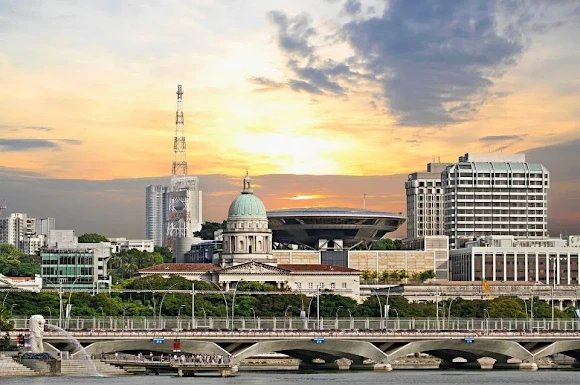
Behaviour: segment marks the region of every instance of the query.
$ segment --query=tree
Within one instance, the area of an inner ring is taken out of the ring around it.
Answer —
[[[394,240],[387,238],[383,239],[382,239],[372,242],[371,247],[372,250],[401,250],[402,248],[402,241],[400,240]]]
[[[94,233],[86,233],[79,236],[78,241],[80,243],[92,243],[109,242],[108,238],[100,234]]]
[[[144,251],[140,251],[136,249],[132,249],[130,250],[124,250],[114,255],[109,262],[109,272],[114,280],[118,281],[120,279],[129,278],[136,274],[139,269],[163,263],[163,257],[159,254],[155,252],[151,253]]]
[[[163,263],[171,263],[173,260],[173,256],[172,252],[169,248],[162,246],[154,246],[154,252],[158,253],[159,254],[163,257]]]
[[[0,244],[0,274],[11,276],[30,276],[40,273],[40,267],[39,258],[36,256],[26,256],[21,250],[10,244]]]
[[[202,224],[202,229],[194,234],[195,236],[200,237],[205,240],[213,240],[214,238],[214,232],[220,229],[225,229],[225,222],[221,223],[215,222],[206,222]]]

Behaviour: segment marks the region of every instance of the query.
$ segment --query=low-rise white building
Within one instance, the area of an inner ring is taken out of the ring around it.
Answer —
[[[141,239],[143,240],[128,240],[125,238],[108,238],[111,243],[113,253],[118,253],[122,251],[127,251],[133,249],[144,252],[154,252],[155,245],[153,240]]]
[[[467,243],[466,247],[450,251],[451,280],[458,281],[502,281],[506,282],[517,281],[537,282],[552,285],[579,285],[580,255],[580,247],[570,247],[564,239],[517,239],[513,236],[488,236]]]
[[[42,288],[42,279],[40,275],[36,274],[32,277],[10,277],[0,274],[0,288],[7,289],[16,289],[26,291],[40,292]]]

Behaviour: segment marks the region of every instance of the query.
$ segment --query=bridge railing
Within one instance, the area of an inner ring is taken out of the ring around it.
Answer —
[[[465,331],[481,331],[498,330],[521,331],[546,331],[550,330],[569,331],[580,331],[580,319],[553,319],[491,318],[383,318],[337,318],[303,319],[292,317],[278,317],[256,318],[236,317],[233,321],[229,318],[211,317],[189,319],[173,317],[95,317],[91,318],[76,317],[65,320],[60,326],[67,330],[90,331],[169,331],[178,332],[192,330],[228,330],[232,331],[243,330],[297,330],[301,331],[316,330],[358,330],[362,331],[371,330],[415,330],[438,331],[444,330]],[[28,329],[28,319],[16,318],[14,324],[16,330],[23,330]],[[47,324],[59,325],[59,319],[47,317]]]

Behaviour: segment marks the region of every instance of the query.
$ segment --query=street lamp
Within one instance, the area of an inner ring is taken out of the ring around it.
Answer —
[[[400,330],[400,320],[399,315],[397,309],[393,308],[392,310],[396,313],[397,321],[397,329]]]
[[[484,308],[483,311],[484,315],[484,319],[486,334],[489,334],[489,320],[490,316],[487,308]]]
[[[253,314],[254,328],[256,328],[256,315],[255,310],[252,306],[250,309],[251,310]]]
[[[51,308],[49,306],[46,306],[46,307],[49,312],[50,319],[51,317],[52,319],[52,315]]]
[[[378,301],[379,308],[380,314],[380,329],[383,329],[383,317],[382,306],[379,295],[377,294],[376,289],[372,288],[371,287],[371,292],[374,293]]]
[[[104,317],[104,314],[103,307],[99,307],[99,308],[101,312],[101,316]]]
[[[449,328],[451,321],[450,323],[451,312],[451,308],[453,301],[457,298],[452,298],[449,303],[448,308],[447,316],[448,328]]]
[[[214,285],[218,290],[222,296],[224,301],[226,314],[226,328],[229,323],[229,314],[227,300],[225,295],[222,289],[219,285],[212,281],[204,280],[202,280],[202,281],[210,283]]]
[[[184,306],[186,305],[181,304],[178,309],[177,320],[177,327],[178,329],[182,329],[181,326],[181,321],[180,319],[181,309],[186,307]]]
[[[284,329],[286,329],[287,312],[288,310],[292,308],[292,305],[288,305],[285,310],[284,313]]]
[[[200,307],[200,310],[203,311],[204,319],[204,326],[207,326],[207,317],[205,309],[202,307]]]
[[[339,310],[343,307],[342,306],[338,306],[338,307],[335,313],[335,329],[338,329],[338,314]]]
[[[13,318],[13,308],[16,306],[18,306],[18,304],[14,303],[11,305],[10,312],[10,318]]]
[[[552,280],[551,297],[551,329],[554,330],[554,298],[554,294],[556,287],[556,281],[558,278],[559,272],[559,270],[557,275],[556,270],[556,265],[558,261],[563,261],[567,259],[564,257],[560,257],[552,256],[548,259],[553,262],[553,276]],[[549,265],[548,268],[549,270]]]
[[[163,302],[167,294],[169,294],[171,289],[177,285],[179,283],[177,282],[176,282],[167,289],[166,290],[160,302],[159,311],[159,320],[161,320],[162,312],[162,308]]]
[[[236,282],[234,289],[232,300],[231,318],[232,320],[231,327],[232,331],[234,327],[234,323],[235,317],[234,318],[235,311],[235,298],[237,291],[238,286],[239,284],[243,279],[242,277],[240,280]]]

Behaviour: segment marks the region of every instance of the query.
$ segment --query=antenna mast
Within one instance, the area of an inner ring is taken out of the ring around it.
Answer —
[[[175,239],[193,237],[193,232],[201,230],[201,193],[199,190],[199,181],[197,177],[193,176],[188,176],[188,169],[186,153],[186,143],[184,131],[183,100],[183,93],[182,86],[178,84],[177,93],[177,104],[175,125],[174,146],[174,156],[172,167],[171,187],[168,196],[168,206],[165,244],[171,248]]]
[[[174,140],[174,157],[172,167],[172,181],[176,178],[187,176],[188,172],[187,168],[186,147],[184,128],[183,106],[182,97],[183,93],[181,85],[178,85],[177,94],[176,122]]]

